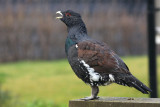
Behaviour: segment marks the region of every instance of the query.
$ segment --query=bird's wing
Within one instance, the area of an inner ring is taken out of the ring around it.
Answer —
[[[108,44],[92,41],[82,41],[84,42],[80,42],[77,44],[78,52],[78,57],[80,60],[84,60],[86,64],[87,64],[97,72],[100,74],[113,74],[114,76],[114,82],[118,84],[130,86],[128,87],[134,87],[143,93],[146,94],[149,92],[147,91],[151,91],[148,87],[141,82],[131,74],[127,66],[118,55],[115,54],[107,45]]]
[[[129,70],[125,63],[120,59],[118,55],[117,55],[104,43],[95,42],[91,41],[82,41],[84,42],[80,42],[76,45],[78,45],[78,58],[85,61],[89,66],[95,69],[95,71],[101,74],[106,73],[106,74],[113,73],[123,73],[130,74]]]

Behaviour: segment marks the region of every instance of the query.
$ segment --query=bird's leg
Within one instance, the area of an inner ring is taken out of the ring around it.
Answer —
[[[92,90],[91,96],[89,97],[82,98],[82,100],[86,100],[84,101],[97,99],[100,97],[97,96],[99,92],[99,90],[98,86],[91,86]]]

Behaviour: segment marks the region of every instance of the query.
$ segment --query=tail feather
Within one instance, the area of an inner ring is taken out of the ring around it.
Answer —
[[[133,76],[132,78],[136,81],[132,82],[133,87],[134,87],[143,93],[146,94],[148,94],[148,92],[152,92],[152,90],[145,85],[143,83]],[[141,90],[139,90],[139,89],[140,89]]]
[[[124,75],[126,76],[122,75],[124,76],[118,76],[115,80],[116,83],[122,85],[126,86],[133,87],[140,91],[144,94],[149,94],[147,93],[151,92],[153,91],[141,82],[135,77],[132,75]]]
[[[132,83],[132,86],[138,90],[145,94],[148,94],[148,91],[146,90],[134,83]]]

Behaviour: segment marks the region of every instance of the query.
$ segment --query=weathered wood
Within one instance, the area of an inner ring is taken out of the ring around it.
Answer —
[[[69,101],[69,107],[160,107],[160,98],[135,98],[119,97],[103,97],[97,100],[85,101],[79,99],[75,100],[73,100]]]

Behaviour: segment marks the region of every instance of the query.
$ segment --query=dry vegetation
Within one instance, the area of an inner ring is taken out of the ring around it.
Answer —
[[[110,2],[109,4],[101,3],[96,3],[93,7],[88,3],[65,3],[67,2],[61,3],[59,2],[55,4],[45,3],[41,3],[37,4],[28,2],[25,3],[16,3],[12,4],[12,3],[1,4],[0,11],[0,62],[21,60],[28,59],[52,59],[63,58],[65,57],[64,48],[64,44],[67,33],[65,25],[60,22],[60,21],[55,19],[55,12],[58,10],[62,10],[71,9],[80,12],[87,26],[88,30],[88,34],[94,38],[108,43],[118,54],[123,55],[128,55],[132,54],[136,55],[141,54],[145,54],[147,49],[146,40],[146,4],[140,5],[134,4],[130,12],[129,7],[125,7],[125,5],[119,4],[115,2]]]

